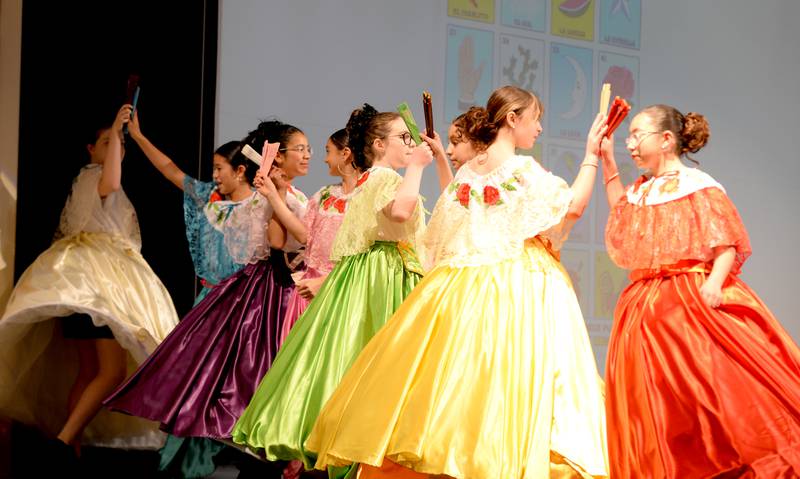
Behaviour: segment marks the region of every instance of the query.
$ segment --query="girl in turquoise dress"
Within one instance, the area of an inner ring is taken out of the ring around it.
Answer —
[[[137,111],[129,125],[129,134],[155,168],[168,180],[183,191],[183,204],[186,235],[195,272],[202,286],[194,301],[195,306],[221,281],[246,266],[247,261],[240,258],[234,259],[226,243],[226,236],[241,238],[249,227],[248,223],[235,220],[240,216],[237,211],[259,197],[253,195],[252,183],[258,167],[239,152],[243,145],[241,141],[229,141],[215,150],[213,157],[213,173],[211,181],[201,181],[185,173],[141,132]],[[226,447],[221,443],[203,438],[190,438],[168,435],[165,445],[160,451],[160,470],[179,469],[182,477],[202,477],[211,474],[216,467],[213,458]],[[244,228],[244,232],[235,231]]]

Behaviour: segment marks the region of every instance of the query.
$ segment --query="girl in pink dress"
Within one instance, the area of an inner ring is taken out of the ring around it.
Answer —
[[[345,211],[360,172],[353,164],[353,158],[349,147],[346,129],[340,129],[330,136],[326,144],[326,155],[325,162],[328,166],[330,175],[341,177],[341,183],[328,185],[322,188],[311,197],[303,220],[306,246],[305,255],[306,270],[295,275],[297,288],[291,295],[279,341],[281,345],[291,328],[310,302],[333,267],[330,257],[331,247],[342,220]]]

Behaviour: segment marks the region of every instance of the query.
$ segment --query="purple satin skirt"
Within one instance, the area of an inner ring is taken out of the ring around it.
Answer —
[[[248,404],[256,388],[271,365],[279,346],[279,339],[286,310],[294,285],[282,251],[273,251],[269,258],[247,266],[219,283],[180,322],[137,371],[103,403],[110,409],[160,422],[162,430],[178,436],[229,438],[233,426]]]

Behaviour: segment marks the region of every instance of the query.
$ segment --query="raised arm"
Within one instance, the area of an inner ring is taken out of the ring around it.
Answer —
[[[607,199],[610,209],[617,203],[624,193],[624,186],[622,183],[614,155],[614,141],[613,136],[602,140],[601,147],[601,159],[603,171],[603,176]]]
[[[183,190],[183,183],[186,175],[171,159],[156,147],[142,134],[138,120],[138,112],[135,112],[133,120],[129,124],[129,131],[131,138],[133,138],[151,163],[158,169],[161,174],[177,187]]]
[[[107,149],[103,165],[103,171],[98,186],[98,193],[103,199],[111,193],[120,189],[121,185],[122,139],[122,127],[130,120],[131,105],[126,104],[122,106],[118,112],[109,132]]]
[[[420,131],[420,136],[431,148],[435,162],[437,174],[441,192],[444,192],[447,187],[453,179],[453,174],[439,134],[434,131],[434,138],[430,138]]]
[[[384,214],[392,221],[401,223],[410,219],[414,213],[417,206],[422,176],[424,168],[432,161],[432,152],[430,147],[427,143],[423,143],[417,146],[412,154],[404,176],[402,181],[396,192],[394,200],[385,206],[383,210]]]
[[[270,179],[264,179],[260,171],[256,174],[254,185],[259,193],[269,201],[273,209],[273,218],[268,229],[268,237],[271,246],[278,248],[272,241],[280,242],[280,249],[285,245],[287,232],[293,236],[299,242],[303,244],[307,243],[307,229],[303,223],[289,208],[285,201],[288,188],[288,184],[285,180],[283,171],[279,168],[273,168],[270,173]]]
[[[599,165],[600,144],[606,129],[603,114],[598,114],[595,119],[587,137],[586,150],[585,156],[574,181],[571,187],[574,196],[567,213],[567,218],[577,220],[583,213],[590,201],[596,177],[597,170]]]

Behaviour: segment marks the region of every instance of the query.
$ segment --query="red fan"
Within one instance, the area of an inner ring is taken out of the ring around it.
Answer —
[[[607,129],[605,133],[605,137],[609,138],[626,117],[630,111],[631,107],[626,100],[616,96],[609,111],[606,121]]]

